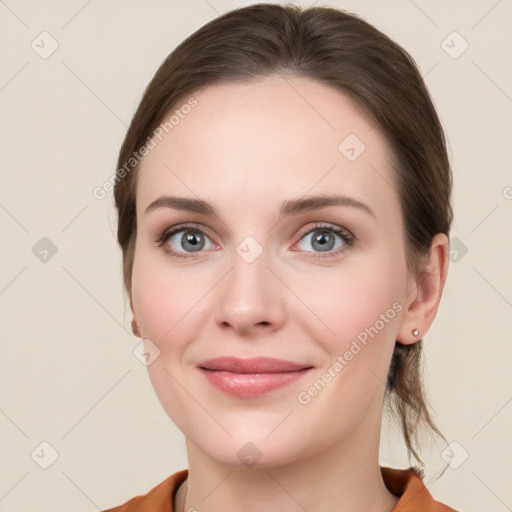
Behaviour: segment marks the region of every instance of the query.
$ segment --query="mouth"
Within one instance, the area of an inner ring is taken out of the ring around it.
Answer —
[[[261,358],[242,359],[231,357],[221,357],[202,362],[197,367],[211,385],[227,394],[242,398],[248,398],[257,397],[291,384],[301,379],[311,372],[313,366],[272,358]]]

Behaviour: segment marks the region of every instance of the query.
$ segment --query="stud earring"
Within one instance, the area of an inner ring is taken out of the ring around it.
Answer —
[[[412,333],[414,337],[418,337],[419,335],[419,330],[420,329],[416,328],[412,330]]]

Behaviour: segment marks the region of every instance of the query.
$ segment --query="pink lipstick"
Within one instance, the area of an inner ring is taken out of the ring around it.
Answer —
[[[262,357],[246,359],[227,356],[204,361],[198,365],[200,371],[212,385],[224,392],[242,398],[257,397],[279,388],[292,384],[305,376],[312,369],[312,365],[306,365],[278,359]]]

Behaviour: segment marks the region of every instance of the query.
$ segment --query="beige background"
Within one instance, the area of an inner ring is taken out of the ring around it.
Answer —
[[[183,436],[167,417],[153,392],[146,369],[132,353],[139,340],[131,335],[129,310],[122,295],[120,252],[115,241],[116,218],[111,197],[97,201],[91,192],[114,172],[117,152],[143,90],[162,60],[185,37],[220,13],[252,2],[220,0],[161,1],[81,0],[66,1],[0,0],[1,65],[0,70],[1,162],[0,221],[1,233],[0,258],[1,363],[0,384],[0,512],[73,510],[87,512],[113,506],[148,490],[174,472],[187,467]],[[510,223],[512,204],[511,148],[512,102],[512,4],[507,0],[452,2],[419,0],[369,1],[341,1],[327,3],[359,14],[404,46],[420,65],[448,135],[455,181],[454,255],[440,313],[426,340],[427,381],[439,426],[449,441],[455,441],[451,465],[441,479],[433,482],[431,470],[442,468],[441,447],[432,451],[428,486],[435,498],[463,511],[512,511],[512,379],[511,364],[512,290]],[[407,467],[400,438],[383,436],[381,462],[399,467]],[[58,250],[54,256],[44,240],[46,236]],[[58,47],[52,55],[45,55],[55,40]],[[455,59],[466,40],[470,47]]]

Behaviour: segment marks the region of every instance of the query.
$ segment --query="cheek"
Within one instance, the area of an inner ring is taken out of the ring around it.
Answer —
[[[141,249],[135,256],[132,278],[132,292],[134,308],[140,322],[142,336],[157,345],[167,365],[182,364],[182,357],[192,338],[198,336],[201,329],[207,324],[212,306],[212,296],[215,292],[215,285],[219,280],[219,275],[223,275],[226,271],[215,267],[199,267],[192,264],[188,266],[171,265],[165,258]]]
[[[385,384],[401,315],[406,273],[400,266],[381,257],[380,264],[353,266],[341,270],[337,275],[317,279],[314,289],[309,286],[310,294],[303,299],[318,317],[299,321],[324,354],[321,379],[328,381],[324,390],[322,382],[317,387],[321,396],[316,402],[317,413],[321,415],[321,404],[342,404],[354,413],[355,417],[364,412],[375,393]],[[315,389],[304,389],[306,401],[316,395]],[[303,282],[301,288],[305,294],[307,283]]]
[[[170,339],[179,340],[179,332],[183,330],[188,321],[187,314],[198,299],[198,282],[188,283],[185,278],[176,272],[170,272],[168,268],[164,268],[161,262],[142,250],[135,256],[132,278],[132,290],[134,309],[141,323],[143,336],[150,339],[163,350],[162,341]]]
[[[346,343],[376,324],[379,331],[389,331],[391,326],[396,326],[405,283],[405,273],[399,269],[393,270],[393,265],[381,260],[380,264],[370,265],[353,265],[328,274],[319,274],[314,280],[310,276],[297,280],[294,291],[301,297],[314,316],[313,320],[318,327],[318,339],[325,339],[329,344],[327,348],[331,353],[333,349],[342,349]]]
[[[158,275],[147,265],[142,260],[134,265],[132,281],[132,288],[134,308],[142,324],[144,337],[156,340],[160,339],[164,333],[170,329],[174,323],[172,315],[177,298],[177,294],[172,292],[169,288],[165,275]]]
[[[301,283],[301,290],[311,290],[304,300],[319,318],[300,316],[303,328],[323,351],[325,357],[319,374],[302,388],[302,393],[298,398],[300,403],[307,406],[303,409],[308,411],[322,423],[330,425],[327,435],[338,436],[341,428],[347,428],[361,420],[375,398],[385,384],[401,315],[406,272],[391,261],[386,262],[381,258],[381,264],[354,266],[342,270],[336,275],[317,279],[313,293],[310,283],[308,289],[306,282]],[[332,419],[332,409],[346,411],[343,415]]]
[[[164,409],[176,425],[186,433],[193,430],[190,424],[191,419],[202,413],[196,409],[191,413],[194,403],[181,385],[184,356],[192,332],[202,305],[201,298],[206,294],[208,287],[202,278],[193,279],[191,273],[173,270],[158,258],[141,250],[135,257],[132,276],[132,289],[134,309],[141,323],[141,333],[148,349],[148,340],[158,347],[159,354],[147,368],[150,379],[157,396]]]

